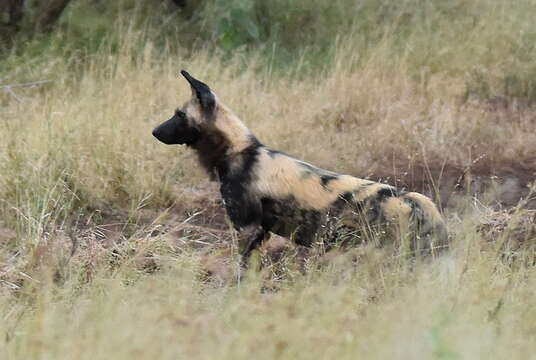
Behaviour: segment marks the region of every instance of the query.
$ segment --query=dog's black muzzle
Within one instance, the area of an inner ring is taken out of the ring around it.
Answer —
[[[182,116],[176,114],[175,116],[156,127],[151,134],[160,141],[169,145],[181,144],[192,145],[198,141],[201,133],[197,128],[189,126],[187,120]]]

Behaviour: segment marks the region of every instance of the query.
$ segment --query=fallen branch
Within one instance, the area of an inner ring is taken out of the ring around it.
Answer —
[[[4,89],[7,93],[14,97],[18,102],[23,102],[23,99],[16,95],[16,94],[13,90],[13,88],[20,87],[31,87],[40,85],[51,82],[53,80],[41,80],[39,81],[24,83],[5,85],[0,85],[0,89]]]
[[[52,82],[52,80],[42,80],[38,81],[25,83],[14,84],[6,85],[0,85],[0,88],[3,89],[11,89],[17,87],[30,87],[40,85],[46,83]]]
[[[12,89],[8,87],[9,88],[4,88],[4,90],[15,98],[18,102],[22,102],[23,101],[20,97],[19,98],[16,94]]]

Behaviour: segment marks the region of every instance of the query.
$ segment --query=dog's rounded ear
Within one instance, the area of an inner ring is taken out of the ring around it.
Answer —
[[[193,95],[194,93],[199,102],[204,113],[209,117],[213,114],[215,108],[216,100],[214,95],[210,88],[204,83],[198,80],[193,77],[185,70],[181,70],[181,73],[186,79],[189,83],[192,89]]]

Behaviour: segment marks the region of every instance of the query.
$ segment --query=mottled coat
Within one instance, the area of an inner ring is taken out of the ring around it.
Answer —
[[[389,185],[324,170],[263,145],[249,130],[239,118],[219,100],[208,86],[182,70],[183,75],[191,85],[192,97],[181,109],[177,109],[173,117],[154,129],[153,134],[157,139],[167,144],[184,144],[196,150],[201,164],[219,183],[227,214],[235,227],[240,233],[240,249],[245,257],[272,233],[293,239],[297,244],[309,246],[318,240],[327,241],[346,241],[351,239],[360,241],[392,239],[408,245],[412,251],[429,251],[446,245],[447,237],[444,221],[433,202],[425,196],[418,193],[400,191]]]

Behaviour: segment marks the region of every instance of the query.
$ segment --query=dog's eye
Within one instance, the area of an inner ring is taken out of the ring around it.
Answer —
[[[175,115],[182,119],[185,119],[186,118],[186,114],[183,112],[179,110],[178,109],[175,113]]]

